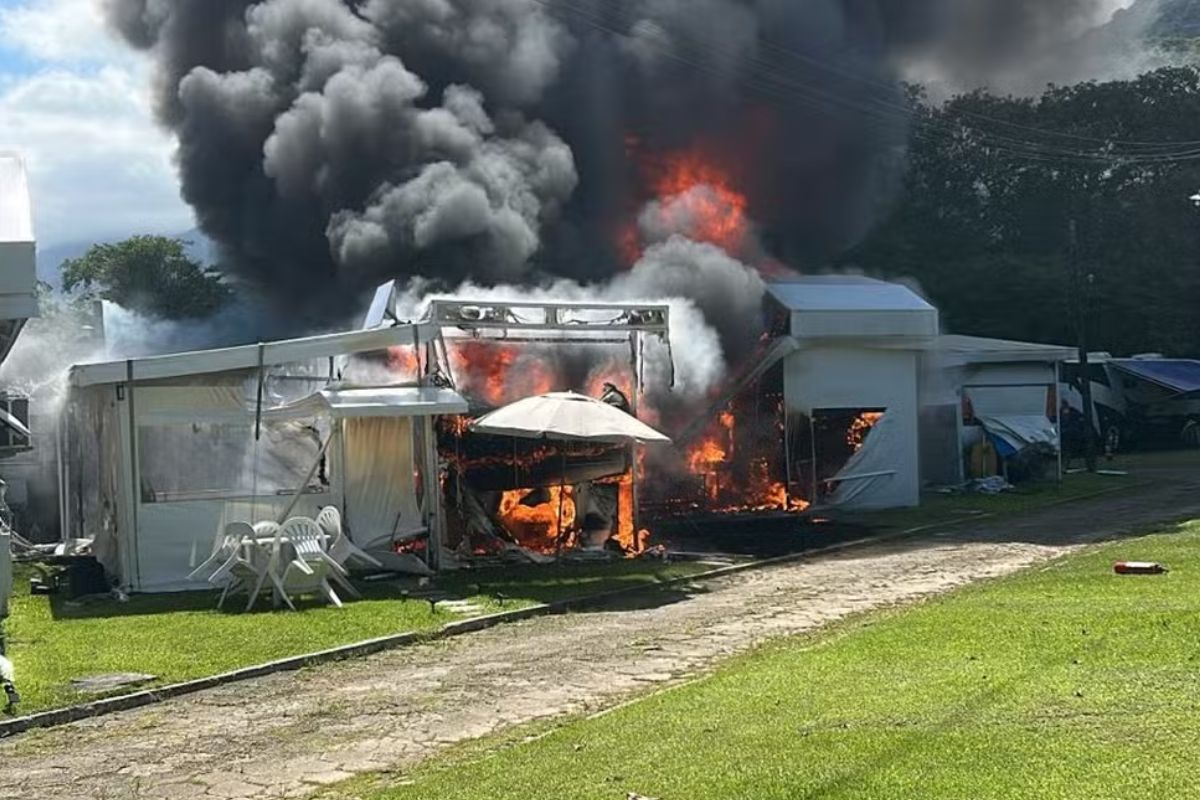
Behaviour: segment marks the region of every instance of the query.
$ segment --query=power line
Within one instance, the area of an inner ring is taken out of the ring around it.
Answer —
[[[879,97],[854,98],[798,81],[794,76],[781,73],[772,62],[716,46],[707,49],[752,67],[741,82],[754,93],[828,114],[835,109],[857,113],[878,123],[912,125],[911,135],[928,139],[927,132],[964,139],[973,133],[981,140],[977,142],[992,154],[1031,161],[1120,166],[1147,164],[1169,164],[1200,159],[1200,142],[1122,142],[1027,126],[972,112],[958,111],[960,116],[1028,132],[1102,144],[1102,149],[1083,150],[1000,134],[958,121],[923,119],[912,107]],[[633,39],[632,33],[614,26],[591,11],[564,0],[534,0],[557,18],[563,10],[570,13],[579,22],[614,37]],[[765,41],[770,50],[812,65],[824,71],[864,83],[893,95],[899,87],[826,64],[820,60]],[[688,57],[671,44],[651,37],[641,40],[663,56],[687,67],[720,78],[727,78],[727,72],[700,57]],[[1115,150],[1117,145],[1161,148],[1160,152],[1123,153]],[[622,11],[615,14],[619,25]],[[635,21],[627,16],[625,24]],[[1165,148],[1181,148],[1171,152]]]

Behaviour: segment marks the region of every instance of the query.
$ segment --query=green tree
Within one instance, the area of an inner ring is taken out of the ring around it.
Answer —
[[[230,292],[218,273],[205,267],[187,255],[184,241],[175,238],[141,235],[117,243],[93,245],[81,258],[67,260],[61,265],[63,287],[67,291],[107,300],[150,316],[168,319],[197,318],[211,315],[229,299]]]
[[[916,278],[941,310],[947,327],[953,332],[1074,344],[1075,338],[1068,306],[1072,291],[1066,269],[1071,220],[1076,222],[1082,267],[1094,277],[1089,328],[1092,347],[1120,354],[1155,351],[1176,355],[1200,355],[1196,309],[1200,307],[1200,214],[1186,200],[1200,185],[1200,72],[1189,67],[1153,71],[1133,80],[1054,87],[1038,98],[997,97],[980,90],[934,106],[914,96],[914,131],[904,192],[890,216],[842,263],[893,276]]]

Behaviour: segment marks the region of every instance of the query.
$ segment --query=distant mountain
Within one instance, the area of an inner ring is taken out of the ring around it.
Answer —
[[[39,247],[37,254],[37,278],[56,288],[60,288],[60,266],[66,260],[80,257],[94,244],[120,241],[124,236],[95,241],[68,243],[45,248]],[[189,255],[204,264],[213,264],[216,260],[216,245],[198,229],[193,229],[174,236],[190,243],[187,249]]]
[[[1152,39],[1186,39],[1200,38],[1200,0],[1139,0],[1134,5],[1144,4],[1157,6],[1157,20],[1147,29],[1146,36]]]

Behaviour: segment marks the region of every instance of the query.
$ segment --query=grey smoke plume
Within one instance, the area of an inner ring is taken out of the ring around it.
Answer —
[[[894,190],[908,132],[897,78],[915,75],[952,75],[974,80],[1013,69],[1108,18],[1118,0],[397,0],[105,0],[111,25],[130,43],[157,59],[157,114],[177,134],[183,192],[229,268],[285,303],[301,328],[344,312],[383,277],[422,278],[446,288],[464,283],[545,285],[559,279],[628,285],[619,236],[655,198],[644,177],[676,152],[701,151],[744,193],[763,255],[799,266],[817,265],[861,236]],[[708,258],[669,237],[688,231],[687,219],[646,231],[644,241],[669,276],[674,297],[701,298],[709,272],[679,270],[686,259]],[[722,305],[711,319],[729,337],[745,330]]]
[[[586,285],[563,278],[537,288],[508,285],[486,286],[468,282],[448,292],[431,291],[428,281],[415,280],[398,300],[398,314],[403,318],[422,318],[428,301],[442,297],[468,298],[481,303],[559,301],[613,303],[668,303],[671,311],[672,354],[652,345],[647,352],[647,390],[653,399],[663,402],[670,392],[687,403],[704,400],[727,372],[731,359],[745,354],[726,349],[746,337],[735,328],[755,325],[765,293],[765,283],[756,270],[737,261],[713,245],[699,244],[677,236],[650,247],[634,267],[603,285]],[[539,349],[523,348],[520,358],[529,359],[528,370],[517,364],[506,373],[516,383],[536,371],[537,362],[552,360],[555,375],[571,375],[573,367],[591,362],[568,346]],[[575,376],[580,383],[559,388],[584,389],[586,372]],[[665,384],[672,370],[666,359],[673,355],[674,387]],[[622,364],[628,360],[628,347],[622,347],[616,359]],[[519,384],[513,388],[519,394],[522,388]]]

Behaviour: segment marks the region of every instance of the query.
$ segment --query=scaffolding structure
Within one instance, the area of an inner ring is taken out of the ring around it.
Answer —
[[[667,304],[519,301],[485,302],[439,299],[430,302],[426,319],[441,328],[443,336],[430,346],[445,348],[445,342],[465,339],[523,344],[585,344],[606,345],[628,343],[632,375],[631,412],[637,418],[642,393],[645,337],[655,337],[666,347],[671,370],[670,383],[674,384],[673,359],[670,355],[670,308]],[[640,508],[635,446],[631,445],[633,500],[632,516],[635,534],[639,530]],[[427,369],[433,369],[438,362],[449,363],[445,350],[428,354]]]

